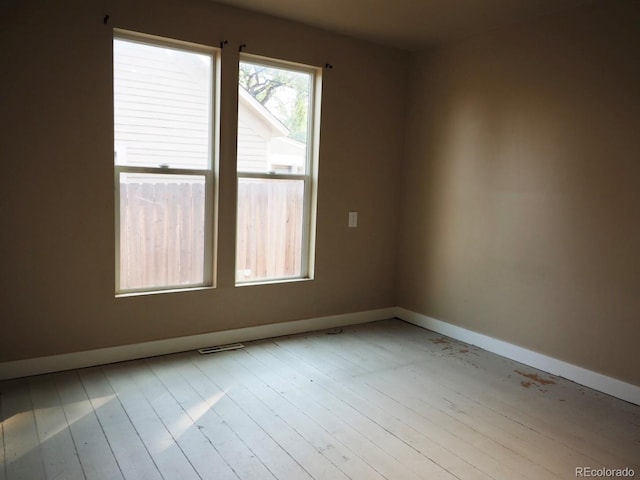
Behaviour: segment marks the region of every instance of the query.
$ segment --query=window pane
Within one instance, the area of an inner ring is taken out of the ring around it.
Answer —
[[[237,282],[292,277],[302,276],[302,259],[304,204],[304,180],[281,180],[240,178],[238,184],[238,207],[236,277]]]
[[[120,173],[120,290],[174,286],[199,285],[204,283],[205,177],[198,175],[184,175]]]
[[[238,122],[238,172],[267,172],[305,174],[307,167],[307,145],[309,134],[309,109],[312,77],[309,73],[240,61],[239,80]]]
[[[212,56],[161,46],[155,46],[115,38],[114,43],[114,121],[115,163],[119,165],[203,169],[209,169],[211,128]]]

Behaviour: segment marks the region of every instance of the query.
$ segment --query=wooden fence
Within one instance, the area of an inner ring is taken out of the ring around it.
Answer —
[[[168,183],[133,182],[120,184],[120,290],[201,284],[204,277],[205,186],[203,182],[184,182]],[[302,224],[303,212],[302,182],[275,180],[264,181],[243,179],[238,186],[238,200],[236,266],[238,281],[297,276],[301,271]]]
[[[204,182],[196,183],[155,183],[146,182],[142,183],[121,183],[120,188],[120,289],[145,288],[170,285],[175,286],[203,283],[204,249],[204,213],[205,197]]]
[[[237,279],[241,281],[299,276],[301,272],[301,260],[303,206],[303,182],[294,180],[275,180],[241,179],[238,185],[238,200],[236,262]]]

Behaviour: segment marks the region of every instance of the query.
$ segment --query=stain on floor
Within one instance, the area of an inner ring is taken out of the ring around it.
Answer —
[[[525,373],[519,370],[513,370],[520,375],[530,379],[534,382],[543,385],[547,385],[556,384],[556,381],[552,379],[546,379],[541,377],[537,374],[533,373]]]
[[[524,377],[529,380],[521,380],[520,385],[523,387],[528,389],[532,386],[536,387],[538,391],[544,393],[548,392],[548,390],[543,388],[541,386],[556,384],[556,380],[549,378],[545,378],[535,373],[527,373],[516,369],[512,370],[519,375]],[[511,379],[511,374],[507,376]]]

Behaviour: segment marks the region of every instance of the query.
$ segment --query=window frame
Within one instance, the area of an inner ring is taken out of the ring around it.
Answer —
[[[315,250],[318,166],[319,159],[320,123],[322,80],[322,68],[310,65],[283,60],[249,53],[241,52],[239,56],[238,71],[241,63],[249,63],[269,67],[289,70],[310,75],[310,84],[305,167],[304,174],[268,172],[244,172],[239,170],[236,163],[236,186],[237,190],[241,179],[292,180],[303,180],[303,206],[301,260],[301,273],[295,276],[242,280],[238,280],[237,251],[235,258],[235,269],[234,273],[236,286],[244,286],[313,280],[315,275]],[[236,222],[238,217],[239,198],[236,194]],[[238,234],[236,226],[235,240],[236,248],[238,244]]]
[[[114,184],[115,262],[115,297],[145,294],[165,293],[177,291],[188,291],[216,287],[217,229],[219,178],[218,180],[219,146],[220,63],[220,49],[204,45],[137,32],[119,29],[113,29],[112,44],[117,40],[133,42],[156,47],[160,47],[206,55],[211,58],[211,90],[208,116],[209,120],[208,130],[208,156],[206,168],[173,168],[160,164],[156,167],[123,165],[116,164],[114,143]],[[158,286],[121,289],[120,200],[120,176],[124,173],[132,173],[162,175],[204,176],[205,182],[204,211],[203,282],[191,284],[170,284]],[[112,124],[115,131],[115,91],[112,103],[114,114]],[[115,82],[113,66],[115,59],[115,52],[112,61],[112,82]]]

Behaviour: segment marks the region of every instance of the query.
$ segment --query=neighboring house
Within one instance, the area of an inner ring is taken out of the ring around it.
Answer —
[[[281,122],[243,88],[239,87],[238,118],[238,167],[244,171],[271,171],[279,173],[299,173],[304,171],[306,152],[306,145],[302,142],[289,138],[290,132],[285,125]]]

